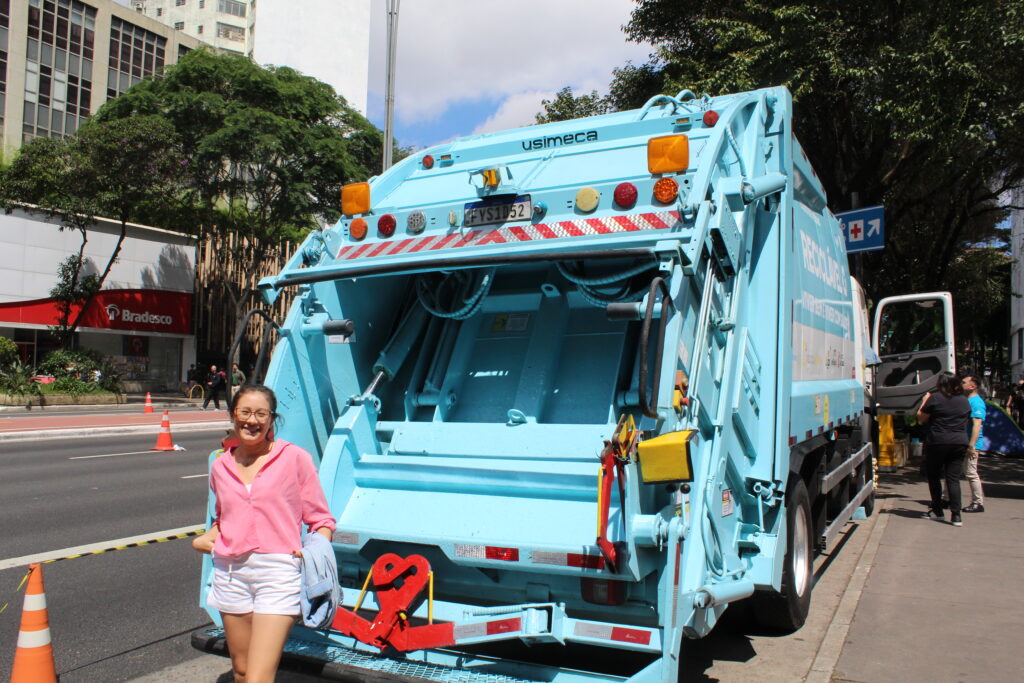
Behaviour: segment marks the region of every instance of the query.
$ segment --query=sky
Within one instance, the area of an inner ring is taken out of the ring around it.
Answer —
[[[596,90],[605,94],[614,68],[631,61],[638,64],[647,61],[651,46],[628,42],[621,28],[628,20],[634,4],[632,0],[406,0],[400,3],[395,102],[395,136],[399,145],[422,148],[461,136],[533,124],[543,99],[551,99],[562,86],[571,86],[577,94]],[[371,0],[372,10],[369,64],[369,119],[380,128],[384,128],[384,108],[387,0]]]

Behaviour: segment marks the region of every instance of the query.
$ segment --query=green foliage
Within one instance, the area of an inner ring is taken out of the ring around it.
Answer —
[[[39,386],[33,379],[35,374],[32,367],[18,360],[0,370],[0,392],[12,396],[18,396],[35,395],[39,393]]]
[[[536,123],[541,124],[574,119],[607,113],[613,109],[611,100],[606,96],[600,96],[595,89],[592,93],[575,96],[572,89],[567,86],[558,91],[553,100],[542,100],[543,111],[535,116]]]
[[[95,389],[95,385],[90,385],[90,383],[72,376],[65,376],[56,379],[50,386],[50,393],[55,393],[68,394],[77,397],[88,393],[92,393]]]
[[[20,358],[17,346],[14,341],[4,336],[0,336],[0,370],[10,367]]]
[[[76,374],[80,374],[82,378],[87,379],[92,376],[92,372],[101,366],[102,354],[92,349],[60,349],[50,352],[38,367],[38,372],[42,374],[51,375],[58,379],[68,377],[74,378]]]
[[[67,346],[74,332],[72,325],[72,315],[76,307],[81,307],[100,290],[99,277],[94,273],[82,274],[84,262],[79,254],[71,254],[58,267],[56,284],[50,291],[50,296],[54,299],[58,315],[55,325],[49,327],[50,331],[60,340],[62,346]]]
[[[828,191],[833,211],[848,209],[856,192],[862,205],[887,205],[887,250],[865,255],[865,285],[873,299],[888,293],[945,288],[955,283],[949,268],[966,245],[990,238],[1005,213],[1004,191],[1024,181],[1024,111],[1018,89],[1024,73],[1024,15],[1018,0],[911,0],[907,2],[825,0],[813,3],[790,0],[723,0],[680,3],[669,0],[641,0],[625,30],[631,39],[651,41],[657,49],[654,59],[644,67],[619,70],[612,92],[637,93],[655,72],[661,76],[659,91],[673,93],[683,88],[715,94],[781,84],[793,92],[796,111],[796,131]]]
[[[263,259],[283,241],[300,239],[321,220],[336,220],[340,186],[380,171],[381,133],[337,95],[330,86],[285,67],[262,68],[245,57],[194,50],[160,76],[139,83],[123,95],[106,103],[94,118],[103,123],[148,116],[161,118],[175,130],[185,164],[173,206],[159,208],[150,222],[192,228],[200,238],[210,238],[215,260],[242,266],[242,282],[227,277],[227,272],[215,273],[214,291],[229,297],[239,315],[255,294],[256,274]],[[231,234],[246,239],[230,240]]]

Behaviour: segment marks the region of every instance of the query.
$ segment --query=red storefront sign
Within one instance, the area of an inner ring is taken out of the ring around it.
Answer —
[[[101,290],[90,303],[80,324],[79,328],[107,329],[140,332],[161,332],[187,335],[192,334],[191,316],[193,295],[189,293],[157,290]],[[55,325],[58,314],[54,299],[39,299],[29,301],[0,303],[0,322],[42,325]],[[72,315],[72,321],[79,310],[76,306]]]

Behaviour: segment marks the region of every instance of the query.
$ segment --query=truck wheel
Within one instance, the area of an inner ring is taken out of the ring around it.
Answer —
[[[861,468],[863,475],[860,481],[860,486],[863,487],[867,482],[872,481],[874,476],[873,457],[869,454]],[[871,517],[874,509],[875,495],[875,491],[872,491],[870,495],[862,503],[866,517]]]
[[[804,483],[797,475],[793,475],[787,497],[787,539],[780,592],[758,592],[753,597],[753,610],[756,621],[763,626],[788,632],[796,631],[803,625],[809,611],[813,580],[813,560],[812,529],[808,494]]]

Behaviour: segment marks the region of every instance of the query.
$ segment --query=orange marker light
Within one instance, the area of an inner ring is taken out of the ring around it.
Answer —
[[[689,161],[688,137],[684,135],[671,135],[652,138],[648,141],[648,171],[653,174],[672,173],[687,170]]]
[[[666,177],[658,180],[654,186],[654,196],[657,201],[663,203],[671,203],[678,197],[678,183],[672,178]]]
[[[369,183],[356,183],[343,186],[341,192],[341,196],[342,214],[349,216],[369,213],[370,209],[370,192]]]
[[[482,171],[484,185],[488,187],[497,187],[500,183],[500,175],[498,169],[489,169]]]
[[[366,237],[368,229],[368,225],[366,220],[362,218],[356,218],[351,223],[349,227],[349,234],[352,239],[357,240],[361,240]]]

